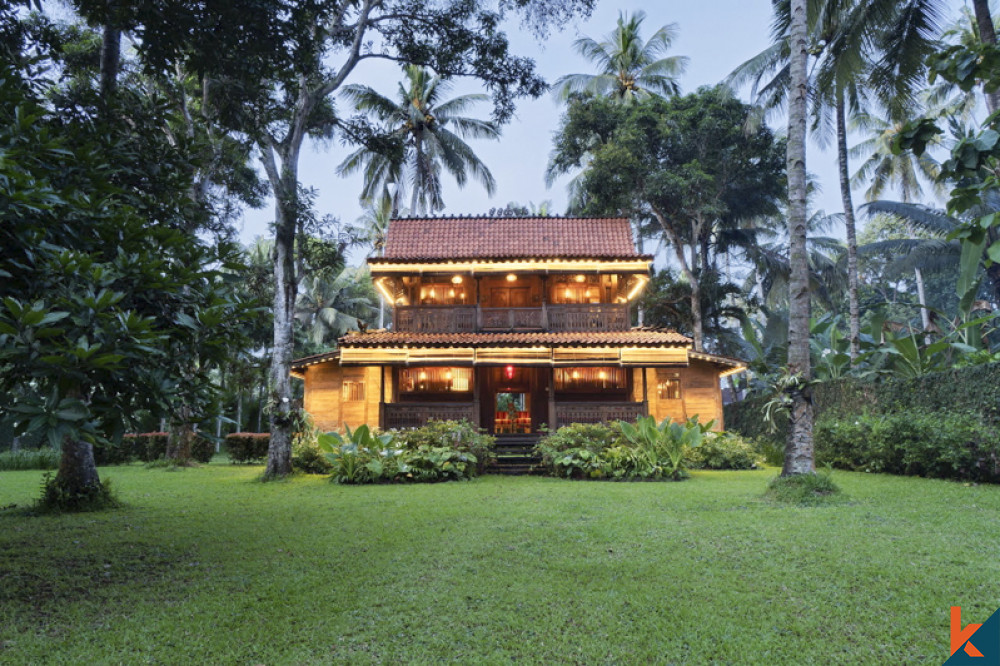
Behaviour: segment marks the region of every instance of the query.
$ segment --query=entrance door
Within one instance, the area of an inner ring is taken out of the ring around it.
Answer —
[[[537,432],[539,427],[547,421],[547,395],[549,370],[545,368],[504,366],[482,369],[478,374],[480,378],[481,410],[481,425],[494,434],[527,433]]]

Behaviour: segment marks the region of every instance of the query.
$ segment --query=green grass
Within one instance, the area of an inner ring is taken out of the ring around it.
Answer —
[[[416,486],[341,487],[315,476],[268,484],[256,482],[262,468],[213,465],[171,472],[134,466],[105,469],[127,508],[98,514],[31,517],[10,509],[0,511],[0,663],[308,664],[313,663],[707,663],[941,663],[948,655],[948,606],[962,605],[964,622],[983,622],[1000,604],[1000,487],[838,472],[834,477],[850,501],[811,509],[764,501],[761,496],[774,472],[697,472],[685,483],[570,482],[555,479],[487,477],[471,482]],[[29,504],[39,493],[40,472],[2,472],[0,476],[0,506]]]

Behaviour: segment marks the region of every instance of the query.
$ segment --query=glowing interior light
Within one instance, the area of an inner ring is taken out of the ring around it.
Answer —
[[[607,375],[605,371],[600,371],[599,376],[601,380],[605,380],[607,377]]]
[[[506,280],[509,282],[513,282],[517,280],[517,276],[516,275],[511,273],[506,276]]]
[[[449,296],[450,298],[454,298],[455,296],[455,291],[454,289],[450,289],[449,292]]]
[[[579,372],[575,370],[572,373],[572,379],[575,380],[579,379]]]
[[[575,281],[577,282],[581,282],[581,283],[585,281],[585,276],[581,274],[582,275],[576,275],[575,277]]]
[[[419,375],[419,378],[421,381],[426,380],[427,377],[426,372],[422,371],[421,371]]]
[[[446,379],[450,380],[453,378],[453,374],[451,370],[448,370],[446,373]]]
[[[436,294],[435,289],[432,288],[429,293],[429,296],[432,300],[436,298]]]
[[[453,284],[461,284],[463,281],[463,277],[458,275],[455,275],[451,280]]]
[[[514,366],[510,365],[507,365],[504,370],[506,379],[511,380],[514,378]]]

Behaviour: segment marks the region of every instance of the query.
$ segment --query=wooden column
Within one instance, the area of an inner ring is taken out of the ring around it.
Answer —
[[[549,368],[548,406],[549,417],[548,420],[548,426],[551,432],[555,430],[560,426],[558,425],[555,400],[555,389],[554,368]]]
[[[384,429],[386,421],[385,413],[386,395],[386,366],[380,366],[380,391],[379,414],[379,419],[378,424],[380,429]]]
[[[643,367],[641,368],[642,376],[642,389],[643,393],[642,396],[643,410],[645,415],[649,416],[649,408],[647,386],[647,368]]]
[[[473,396],[473,422],[477,428],[482,427],[481,420],[480,383],[479,373],[481,369],[474,366],[472,368]]]
[[[548,286],[548,275],[544,275],[542,278],[542,285],[541,306],[542,310],[541,319],[541,325],[543,330],[548,331],[549,327],[547,306]]]

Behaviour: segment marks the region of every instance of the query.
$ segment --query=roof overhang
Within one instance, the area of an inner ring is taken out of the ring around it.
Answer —
[[[648,255],[618,259],[612,258],[568,258],[480,259],[437,261],[412,261],[381,258],[372,258],[368,259],[371,275],[376,276],[411,274],[451,274],[480,275],[518,273],[567,274],[578,273],[630,273],[648,274],[652,263],[652,257]]]

